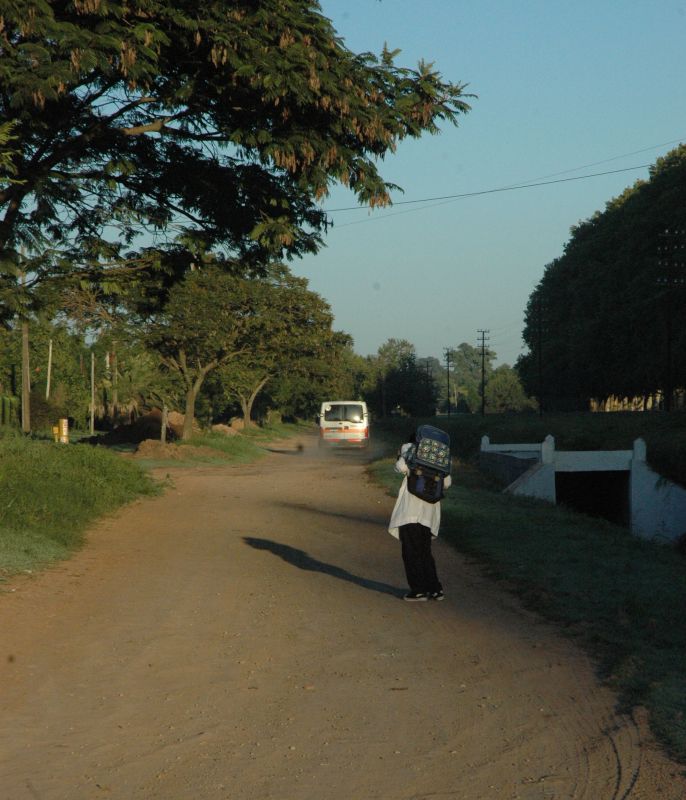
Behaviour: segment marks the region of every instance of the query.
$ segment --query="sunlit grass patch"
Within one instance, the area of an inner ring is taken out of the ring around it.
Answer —
[[[156,487],[137,465],[103,449],[84,445],[65,445],[14,437],[2,437],[0,443],[0,574],[10,574],[19,570],[26,570],[63,557],[82,544],[85,529],[92,521],[140,495],[156,492]]]
[[[223,433],[215,432],[196,434],[192,439],[179,442],[179,446],[188,446],[198,448],[207,448],[217,451],[224,459],[240,463],[246,463],[264,457],[269,451],[263,446],[278,439],[292,438],[312,430],[311,424],[274,423],[269,425],[248,427],[236,435],[227,435]],[[193,460],[210,460],[211,456],[206,453],[199,453]]]
[[[253,438],[242,435],[228,436],[221,433],[206,433],[194,435],[191,439],[178,442],[178,447],[182,449],[189,449],[189,459],[195,461],[210,461],[215,460],[245,463],[261,458],[266,454],[266,450],[260,446]]]

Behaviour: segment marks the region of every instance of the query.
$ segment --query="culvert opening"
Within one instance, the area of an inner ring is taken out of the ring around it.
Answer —
[[[557,504],[566,506],[582,513],[603,518],[628,528],[630,524],[630,471],[593,471],[591,472],[556,472],[555,478],[556,498]]]

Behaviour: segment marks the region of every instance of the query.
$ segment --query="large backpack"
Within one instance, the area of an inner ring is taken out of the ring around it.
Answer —
[[[408,491],[428,503],[436,503],[444,497],[444,479],[451,471],[450,439],[448,434],[444,431],[429,425],[421,425],[416,432],[416,442],[405,456],[405,460],[409,469],[407,480]]]

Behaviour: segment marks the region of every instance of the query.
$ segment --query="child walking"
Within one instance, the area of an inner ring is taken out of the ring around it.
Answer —
[[[444,599],[443,587],[438,579],[435,562],[431,550],[432,539],[438,535],[440,524],[440,502],[432,503],[427,502],[408,491],[407,478],[410,471],[405,457],[416,443],[414,433],[410,440],[401,446],[399,456],[395,464],[395,470],[404,476],[391,517],[388,530],[391,535],[400,540],[402,557],[409,588],[409,592],[404,597],[404,601],[417,602],[432,600],[440,601]],[[443,486],[446,490],[451,484],[450,475],[445,475]]]

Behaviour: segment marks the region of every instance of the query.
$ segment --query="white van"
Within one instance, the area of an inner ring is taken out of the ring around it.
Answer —
[[[369,442],[369,417],[366,403],[362,401],[342,400],[322,402],[319,418],[320,445],[366,447]]]

